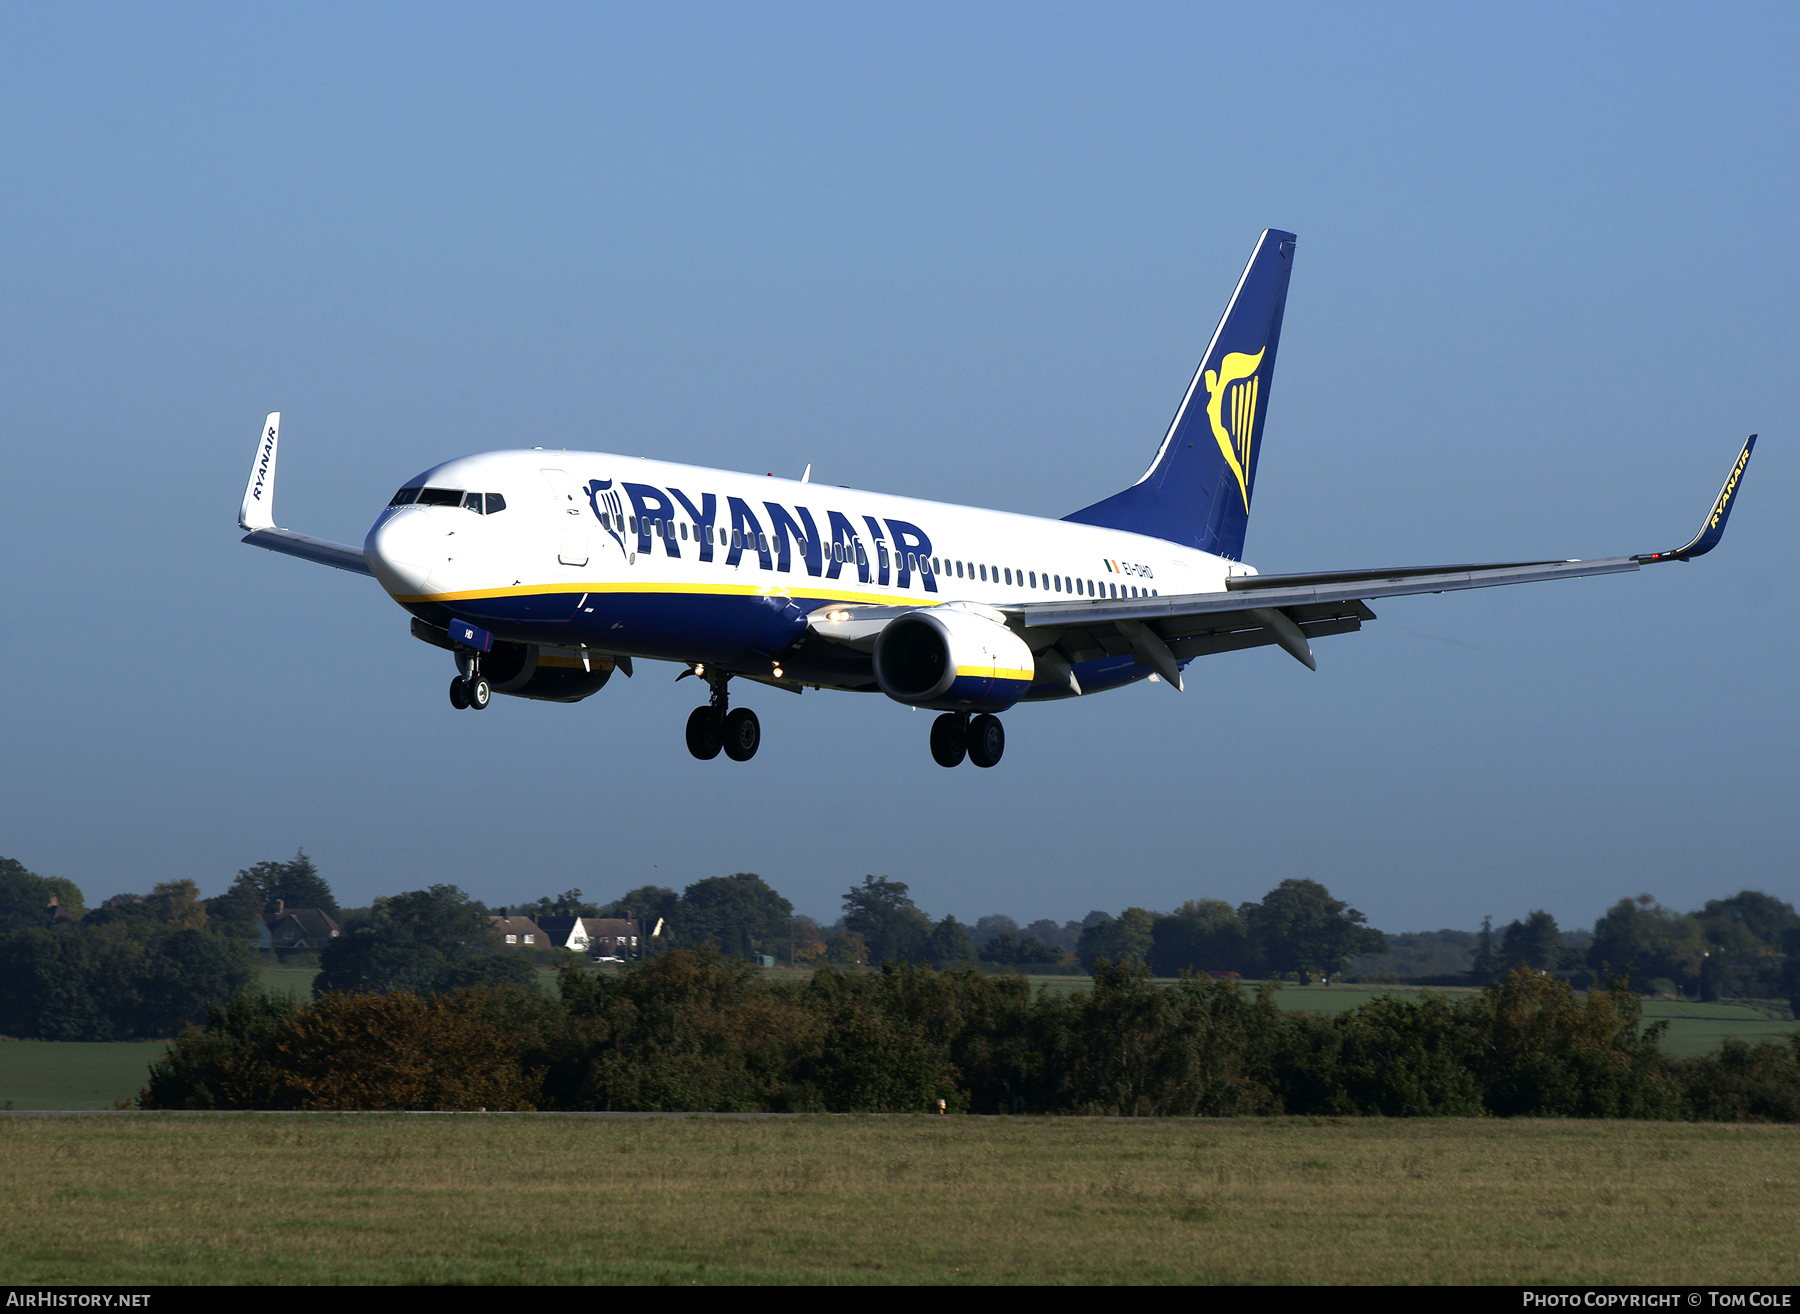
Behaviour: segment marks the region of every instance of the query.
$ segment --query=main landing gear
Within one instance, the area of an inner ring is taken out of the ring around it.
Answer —
[[[972,718],[963,713],[944,713],[934,720],[929,737],[932,757],[939,765],[948,768],[958,766],[966,757],[978,767],[989,768],[997,764],[1003,755],[1005,743],[1004,728],[998,718],[989,714],[980,714]]]
[[[712,760],[722,751],[732,760],[741,762],[751,760],[760,745],[760,725],[754,712],[746,707],[728,711],[727,685],[729,674],[709,674],[705,676],[713,691],[709,704],[694,709],[686,723],[686,740],[690,753],[699,760]]]

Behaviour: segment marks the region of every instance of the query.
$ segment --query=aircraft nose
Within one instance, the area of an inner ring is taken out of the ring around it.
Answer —
[[[425,593],[434,566],[443,555],[440,544],[445,535],[442,529],[433,525],[430,514],[414,508],[403,508],[375,526],[365,539],[364,556],[371,570],[385,589],[392,595],[416,595]]]

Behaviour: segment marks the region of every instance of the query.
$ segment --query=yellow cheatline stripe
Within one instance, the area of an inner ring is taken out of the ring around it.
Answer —
[[[985,666],[958,666],[956,672],[958,678],[1000,679],[1030,681],[1035,678],[1035,671],[1012,668],[997,668]]]
[[[658,583],[574,581],[570,583],[545,584],[418,595],[393,595],[396,601],[442,603],[493,598],[588,592],[595,597],[610,594],[671,594],[704,596],[779,597],[822,597],[849,604],[897,605],[907,603],[923,606],[933,606],[951,600],[941,596],[921,596],[904,591],[894,594],[882,594],[836,591],[831,581],[822,581],[822,587],[815,589],[744,585],[704,585],[675,582]]]

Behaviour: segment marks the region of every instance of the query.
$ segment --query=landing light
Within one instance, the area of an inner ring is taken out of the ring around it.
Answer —
[[[847,611],[839,610],[834,610],[827,613],[826,620],[834,622],[842,622],[850,619],[850,615]]]

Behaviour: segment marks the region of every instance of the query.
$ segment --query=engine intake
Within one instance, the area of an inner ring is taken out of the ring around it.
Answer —
[[[886,695],[904,704],[945,710],[997,712],[1013,706],[1028,690],[1035,675],[1035,662],[1027,645],[1003,623],[950,605],[904,613],[885,626],[876,640],[872,659],[876,681]]]

